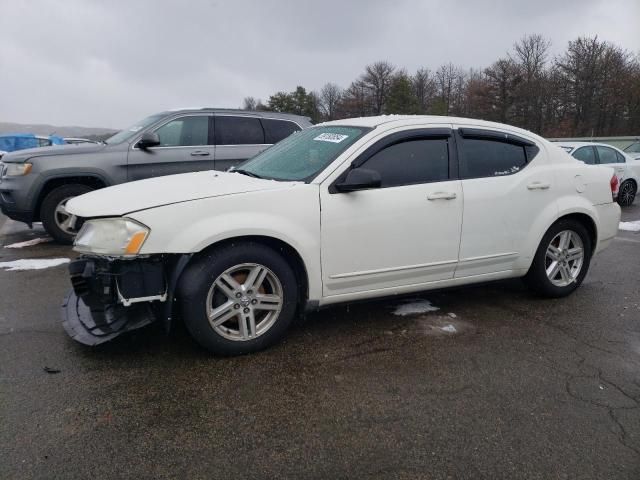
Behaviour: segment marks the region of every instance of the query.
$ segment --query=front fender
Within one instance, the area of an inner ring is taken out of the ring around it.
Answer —
[[[132,213],[126,216],[147,225],[151,231],[139,254],[174,253],[197,253],[220,241],[250,236],[262,236],[276,239],[287,244],[297,251],[304,263],[309,279],[309,295],[311,300],[319,299],[321,294],[319,197],[316,185],[302,185],[293,189],[255,192],[248,194],[231,195],[179,203]]]

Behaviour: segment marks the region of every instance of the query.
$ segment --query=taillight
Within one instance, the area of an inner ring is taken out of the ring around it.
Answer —
[[[617,198],[619,186],[619,182],[618,177],[614,174],[611,179],[610,182],[611,191],[612,195],[612,199],[615,201],[616,197]]]

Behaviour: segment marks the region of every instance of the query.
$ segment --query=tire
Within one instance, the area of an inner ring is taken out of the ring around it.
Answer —
[[[281,255],[267,246],[253,242],[239,242],[214,249],[197,258],[185,271],[179,281],[177,296],[185,324],[192,337],[202,346],[216,355],[231,356],[256,352],[266,348],[281,340],[295,317],[298,301],[298,283],[293,269]],[[258,271],[258,280],[264,275],[263,280],[251,281]],[[229,277],[235,282],[230,284]]]
[[[637,191],[636,183],[630,180],[626,180],[620,185],[617,200],[618,204],[622,207],[630,206],[634,202]]]
[[[59,243],[64,244],[72,244],[79,226],[75,224],[75,228],[64,229],[64,213],[60,213],[59,207],[64,207],[64,205],[69,199],[89,192],[94,190],[94,188],[80,184],[67,184],[54,189],[46,195],[41,205],[40,212],[40,218],[46,231]]]
[[[534,257],[532,264],[524,279],[525,283],[535,292],[542,296],[553,298],[565,297],[573,292],[583,281],[588,271],[592,254],[592,242],[589,233],[582,223],[572,219],[561,219],[552,225],[544,235]],[[568,236],[569,245],[565,248],[560,248],[561,243],[567,239],[566,232],[571,232]],[[582,258],[571,258],[579,256],[576,248],[582,248]],[[556,263],[558,269],[556,273],[553,257],[558,258]],[[556,250],[551,249],[552,243]],[[573,257],[571,251],[575,252]]]

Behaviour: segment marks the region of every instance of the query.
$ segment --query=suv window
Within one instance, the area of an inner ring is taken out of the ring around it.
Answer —
[[[611,148],[600,146],[596,146],[598,154],[600,164],[605,164],[620,163],[620,160],[616,154],[617,152]]]
[[[232,145],[255,144],[264,144],[265,142],[263,129],[259,119],[254,117],[217,116],[215,119],[215,136],[217,145]]]
[[[171,121],[155,130],[160,139],[159,147],[186,146],[191,146],[208,145],[209,116],[198,115],[200,116],[189,116],[177,118]]]
[[[508,175],[516,173],[526,166],[527,162],[527,154],[524,146],[505,142],[484,139],[464,138],[462,142],[461,150],[463,159],[461,166],[461,174],[462,178],[470,178],[491,177]]]
[[[447,139],[412,139],[391,145],[378,152],[368,159],[361,167],[377,171],[381,177],[381,187],[388,187],[448,180],[449,176],[448,143]]]
[[[293,122],[289,121],[270,119],[261,119],[264,130],[265,138],[265,143],[270,144],[276,143],[297,131],[302,130],[299,126]]]
[[[581,161],[586,164],[592,165],[596,163],[595,154],[593,147],[589,146],[585,146],[577,149],[573,154],[573,157]]]

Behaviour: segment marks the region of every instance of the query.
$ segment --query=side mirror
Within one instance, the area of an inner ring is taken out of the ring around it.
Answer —
[[[350,192],[367,189],[380,188],[381,184],[381,178],[379,173],[373,170],[362,168],[357,168],[350,170],[343,182],[335,185],[337,192]]]
[[[141,137],[137,144],[137,147],[143,150],[156,146],[160,145],[160,139],[156,132],[144,132]]]

